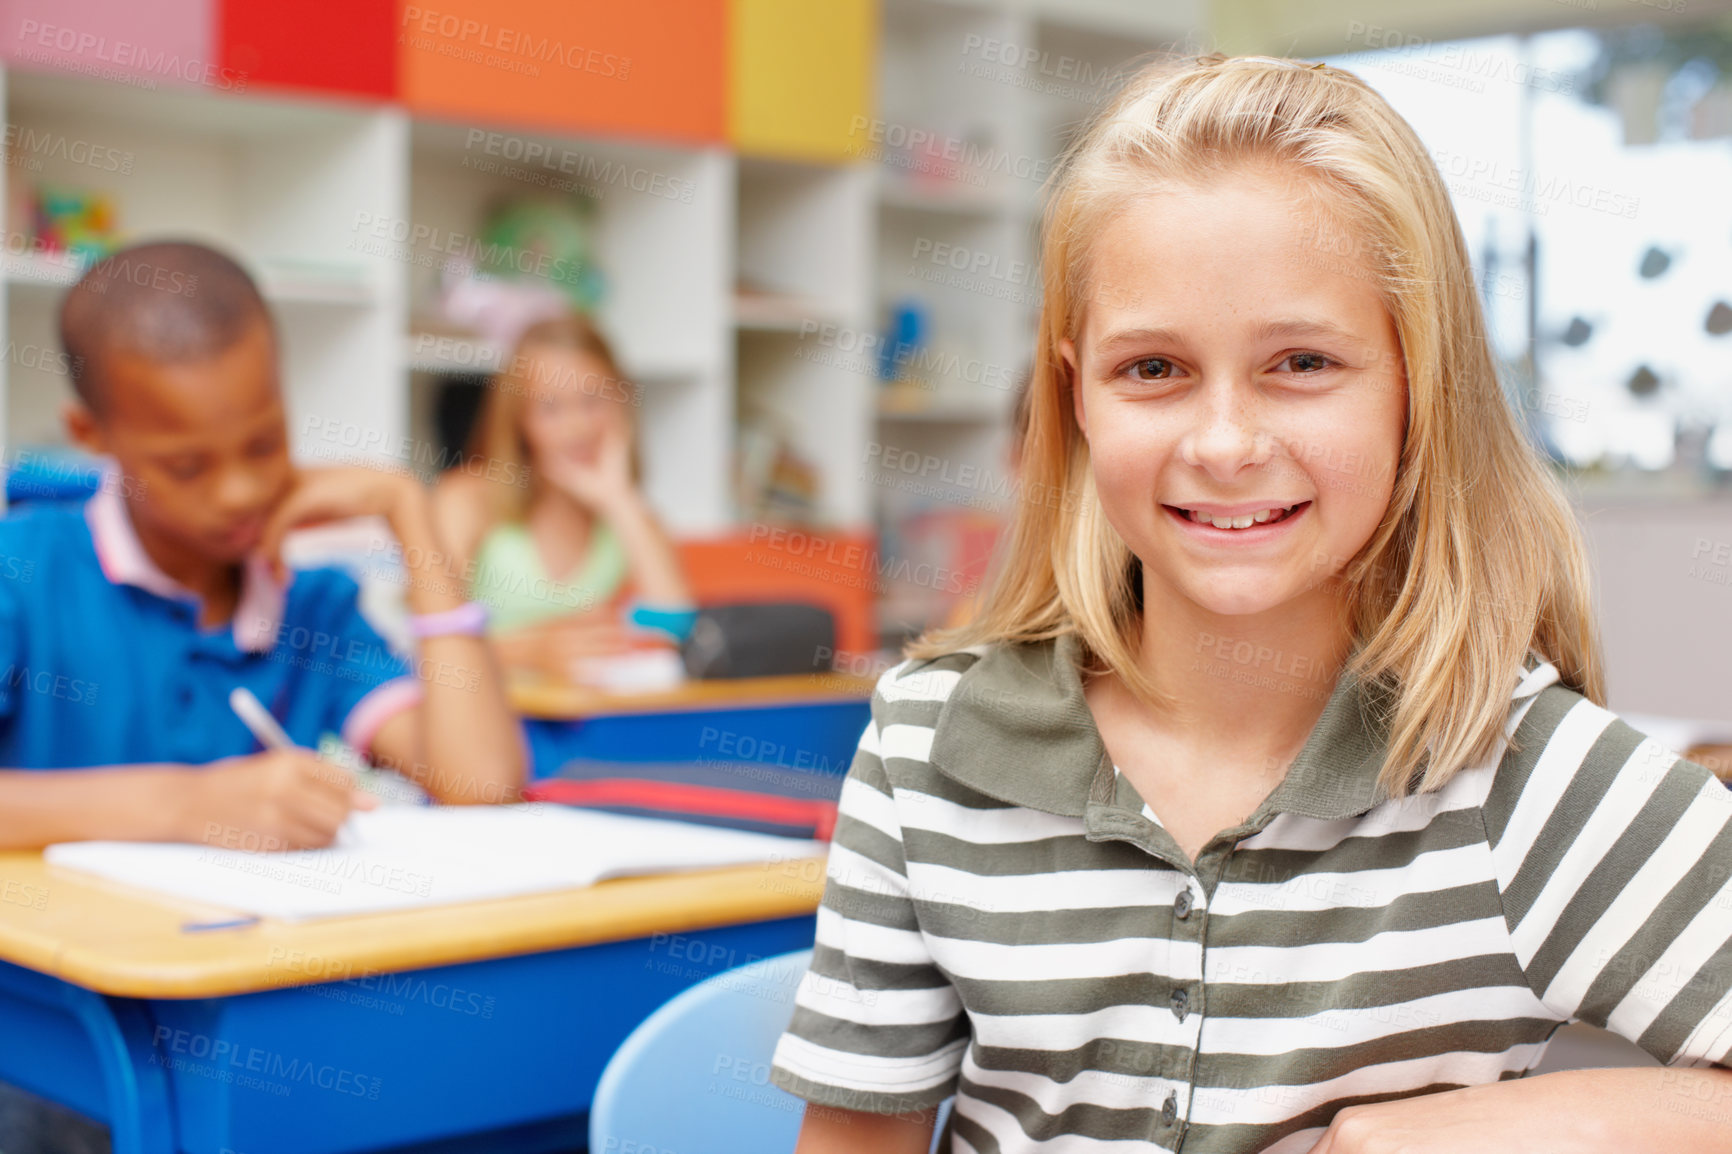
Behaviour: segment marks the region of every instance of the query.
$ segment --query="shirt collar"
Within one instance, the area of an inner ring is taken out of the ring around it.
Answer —
[[[1077,662],[1080,645],[1072,635],[1047,642],[991,646],[963,673],[941,709],[929,759],[938,771],[978,792],[1012,804],[1063,816],[1084,817],[1093,791],[1111,778],[1110,761],[1085,699]],[[1306,742],[1283,779],[1258,810],[1328,820],[1360,816],[1385,799],[1376,780],[1387,750],[1386,714],[1393,704],[1386,688],[1363,684],[1349,672],[1343,672]],[[1519,699],[1558,679],[1554,667],[1543,664],[1524,675],[1514,694]]]
[[[130,585],[165,599],[199,603],[199,597],[169,576],[152,560],[138,538],[123,499],[117,471],[105,470],[97,491],[86,503],[85,515],[101,570],[111,583]],[[249,558],[243,570],[241,591],[231,626],[237,650],[254,653],[264,653],[274,644],[281,624],[286,597],[286,587],[275,579],[266,560],[257,556]]]

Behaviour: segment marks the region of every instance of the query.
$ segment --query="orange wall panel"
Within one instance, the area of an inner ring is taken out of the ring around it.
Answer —
[[[689,143],[722,142],[726,131],[726,0],[431,0],[424,4],[401,3],[395,35],[401,99],[412,113],[455,119]]]

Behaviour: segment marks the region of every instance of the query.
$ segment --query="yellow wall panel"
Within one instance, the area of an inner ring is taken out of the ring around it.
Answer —
[[[857,155],[861,135],[856,118],[872,116],[878,13],[877,0],[730,0],[729,137],[743,154],[803,160],[845,160]]]

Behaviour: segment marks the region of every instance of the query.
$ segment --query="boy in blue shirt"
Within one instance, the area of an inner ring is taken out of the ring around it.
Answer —
[[[291,464],[274,326],[256,286],[234,261],[200,244],[156,242],[119,252],[89,269],[62,304],[60,326],[78,398],[65,415],[74,442],[115,462],[97,494],[82,504],[29,505],[0,523],[0,556],[28,562],[0,568],[0,849],[79,839],[182,840],[251,848],[302,848],[328,845],[351,810],[374,804],[346,772],[303,749],[264,751],[227,703],[233,687],[250,688],[300,747],[335,732],[380,764],[396,769],[445,803],[514,799],[526,773],[522,740],[482,633],[484,615],[442,571],[443,549],[425,488],[412,477],[364,468],[301,469]],[[397,656],[359,613],[356,582],[333,568],[287,572],[278,554],[284,534],[298,526],[370,514],[383,517],[403,548],[412,626],[421,643],[414,668]]]

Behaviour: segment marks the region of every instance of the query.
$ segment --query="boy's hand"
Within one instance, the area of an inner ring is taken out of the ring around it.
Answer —
[[[281,554],[283,539],[291,530],[349,518],[378,515],[385,517],[400,540],[404,539],[404,515],[411,512],[424,519],[428,516],[429,500],[419,480],[403,474],[363,467],[296,469],[293,487],[272,513],[264,529],[258,550],[269,561],[279,581],[287,577]]]
[[[264,851],[318,848],[329,845],[352,809],[375,809],[379,799],[355,786],[352,774],[300,748],[223,759],[191,772],[191,795],[186,799],[185,818],[192,840],[218,848],[258,849]]]

